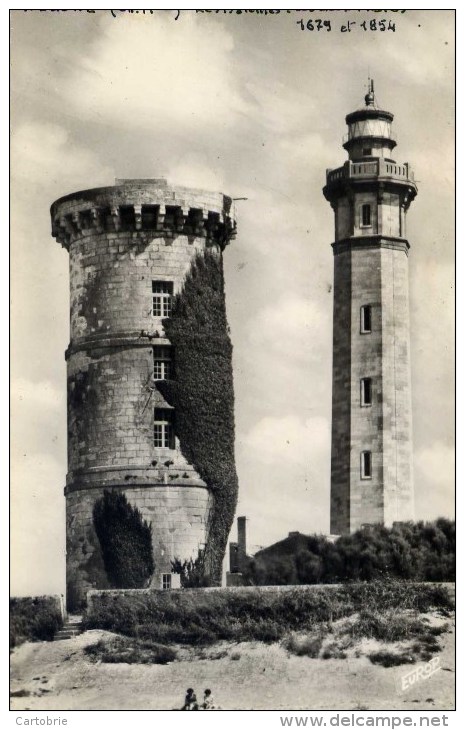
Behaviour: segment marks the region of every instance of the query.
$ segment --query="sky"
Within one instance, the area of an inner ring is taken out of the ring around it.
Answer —
[[[180,12],[162,11],[144,15],[107,11],[94,12],[11,12],[11,153],[12,473],[11,502],[13,595],[64,592],[64,488],[66,471],[66,374],[64,353],[69,341],[68,253],[51,238],[49,208],[54,199],[77,190],[113,184],[115,178],[165,177],[171,182],[248,198],[238,203],[238,236],[225,251],[226,304],[234,351],[236,458],[240,489],[237,513],[248,517],[248,540],[252,550],[283,538],[291,531],[329,533],[333,239],[333,214],[322,194],[326,169],[341,166],[347,156],[341,146],[346,114],[362,105],[368,75],[374,78],[378,105],[394,113],[395,159],[412,164],[420,190],[408,213],[415,497],[416,519],[454,516],[454,17],[453,11],[414,10],[386,15],[396,30],[364,30],[359,23],[385,17],[365,11],[330,12],[286,11],[271,15]],[[299,20],[330,20],[331,30],[302,30]],[[351,32],[340,32],[351,21]]]

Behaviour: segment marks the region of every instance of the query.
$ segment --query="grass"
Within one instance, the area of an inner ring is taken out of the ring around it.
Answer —
[[[390,643],[398,641],[403,641],[415,637],[435,636],[447,630],[448,626],[430,626],[425,618],[417,615],[410,615],[398,610],[390,609],[383,613],[379,611],[367,610],[362,611],[357,620],[349,629],[354,638],[372,638]]]
[[[62,616],[56,600],[51,596],[44,596],[40,597],[10,598],[10,650],[26,641],[50,641],[63,624]]]
[[[413,662],[414,660],[412,653],[406,650],[399,652],[384,650],[373,652],[368,655],[370,660],[373,664],[377,664],[387,668]]]
[[[306,590],[267,591],[255,590],[216,591],[188,590],[159,593],[124,594],[104,593],[94,597],[92,607],[83,620],[86,629],[104,629],[130,637],[163,644],[207,645],[220,641],[249,641],[276,642],[295,632],[313,632],[316,628],[353,615],[358,615],[357,627],[351,629],[354,638],[369,636],[392,642],[413,635],[420,637],[424,632],[420,619],[414,618],[407,622],[401,615],[410,612],[416,614],[435,608],[446,614],[454,607],[445,587],[428,584],[415,584],[404,581],[374,581],[369,583],[357,583],[336,587],[323,586]]]
[[[377,611],[362,611],[358,617],[359,618],[344,630],[354,639],[371,638],[387,644],[402,643],[410,642],[407,647],[403,646],[396,651],[381,651],[368,654],[372,663],[384,666],[392,666],[419,661],[429,661],[434,653],[440,651],[441,647],[437,639],[439,635],[446,632],[449,628],[447,623],[437,626],[431,626],[425,617],[409,614],[404,611],[390,609],[384,613]]]
[[[354,641],[350,635],[344,635],[342,634],[333,641],[327,644],[324,648],[322,655],[322,659],[346,659],[348,650],[354,646]]]
[[[176,659],[177,654],[175,650],[170,647],[147,641],[140,641],[136,639],[118,636],[99,640],[96,644],[85,647],[84,652],[92,661],[100,661],[104,663],[151,664],[166,664]]]
[[[201,590],[131,594],[103,593],[93,599],[92,607],[84,619],[85,628],[104,629],[120,635],[86,649],[90,657],[106,662],[163,663],[176,659],[176,653],[169,645],[194,646],[197,652],[205,652],[205,658],[224,658],[228,653],[222,649],[217,656],[212,656],[212,645],[220,641],[239,642],[246,641],[281,642],[289,653],[303,657],[330,659],[345,659],[350,653],[356,656],[365,651],[361,640],[368,639],[379,643],[379,649],[368,654],[371,662],[385,666],[395,666],[416,661],[427,661],[441,648],[437,637],[449,629],[446,623],[433,626],[423,614],[432,610],[445,617],[453,610],[453,603],[446,587],[430,584],[414,584],[402,580],[350,584],[334,587],[321,586],[307,590],[263,591],[259,589],[206,591]],[[238,660],[241,656],[237,652],[230,655],[230,661]]]
[[[306,656],[312,658],[317,658],[319,655],[325,635],[323,631],[318,631],[305,635],[292,634],[284,640],[283,645],[291,654],[298,656]]]

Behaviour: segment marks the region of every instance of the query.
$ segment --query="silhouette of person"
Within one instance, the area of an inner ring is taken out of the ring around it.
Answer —
[[[204,697],[202,705],[201,704],[201,709],[206,710],[214,710],[215,708],[212,695],[211,690],[207,688],[204,692]]]
[[[184,705],[181,709],[186,711],[199,710],[196,696],[194,691],[192,688],[188,688],[186,693]]]

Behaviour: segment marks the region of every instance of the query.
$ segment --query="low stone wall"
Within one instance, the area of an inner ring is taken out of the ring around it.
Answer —
[[[293,591],[297,591],[303,593],[314,592],[319,590],[324,591],[333,590],[341,588],[341,584],[314,584],[310,585],[292,585],[270,586],[238,586],[191,588],[187,589],[174,589],[170,591],[185,595],[187,601],[191,602],[196,593],[200,596],[208,593],[217,594],[231,595],[263,593],[281,593]],[[152,595],[153,597],[166,595],[167,591],[150,588],[145,589],[121,589],[89,590],[87,593],[87,611],[90,613],[97,608],[102,598],[106,600],[110,597],[131,596],[136,600],[145,595]]]

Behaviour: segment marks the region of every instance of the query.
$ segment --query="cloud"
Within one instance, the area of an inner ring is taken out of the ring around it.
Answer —
[[[72,189],[95,187],[108,184],[114,177],[113,169],[101,163],[97,156],[87,149],[74,142],[68,131],[59,125],[46,122],[25,121],[14,130],[11,140],[11,149],[13,177],[21,187],[25,185],[33,189],[33,195],[35,199],[45,196],[62,195]]]
[[[61,466],[52,456],[42,453],[15,460],[12,471],[11,494],[11,553],[12,557],[11,576],[11,590],[13,595],[32,595],[64,592],[65,558],[65,512],[63,490],[64,479]]]
[[[269,130],[277,134],[294,135],[309,126],[312,121],[312,117],[317,110],[317,104],[314,97],[275,80],[271,86],[267,81],[267,75],[263,73],[263,77],[258,83],[259,69],[254,81],[245,82],[245,89],[253,100],[256,106],[255,113],[261,124]]]
[[[448,445],[442,441],[435,441],[431,446],[423,448],[417,451],[414,457],[415,479],[415,510],[417,519],[433,520],[439,516],[443,516],[455,518],[454,508],[455,460],[455,452],[452,446]]]
[[[424,256],[412,272],[411,303],[411,329],[413,425],[415,439],[419,445],[432,443],[438,435],[452,443],[454,438],[454,293],[454,268],[452,264],[441,262],[441,244],[430,247],[433,249],[429,257]],[[431,412],[438,414],[436,420],[429,417]],[[422,246],[421,239],[416,245]],[[438,430],[438,422],[442,426]]]
[[[262,351],[266,349],[266,356],[285,358],[290,355],[294,363],[302,359],[319,358],[321,343],[327,340],[328,329],[331,325],[331,308],[322,308],[315,300],[307,299],[288,293],[280,296],[275,294],[273,303],[261,309],[248,323],[247,328],[249,341],[260,347]]]
[[[415,263],[415,276],[411,285],[412,308],[415,316],[421,316],[421,322],[415,334],[422,345],[433,344],[434,337],[431,332],[432,325],[444,331],[444,323],[448,324],[451,335],[454,319],[455,290],[454,275],[454,264],[441,261],[441,242],[432,242],[430,255]],[[421,246],[423,242],[419,241],[413,245]],[[428,291],[428,297],[424,296],[424,291]]]
[[[238,513],[250,516],[249,539],[252,543],[261,545],[268,544],[285,536],[289,531],[298,530],[308,533],[315,532],[327,532],[329,528],[329,475],[330,429],[328,420],[322,417],[300,418],[291,413],[285,413],[280,416],[263,418],[248,431],[238,437],[238,451],[241,468],[239,474],[241,486]],[[241,479],[242,468],[246,476],[246,480]]]
[[[56,386],[49,381],[34,381],[23,378],[18,378],[12,381],[11,392],[12,436],[12,444],[11,455],[13,473],[19,463],[25,465],[31,460],[38,459],[42,456],[48,464],[48,459],[53,459],[55,464],[61,464],[60,484],[64,479],[66,453],[65,449],[66,431],[66,396],[65,381],[61,386]],[[33,482],[35,478],[32,465],[29,472],[28,481]]]
[[[387,44],[385,63],[392,62],[396,68],[402,69],[403,82],[407,80],[416,84],[430,87],[438,85],[453,85],[454,52],[452,43],[444,39],[454,39],[454,12],[438,14],[427,10],[420,15],[406,15],[404,23],[410,27],[406,31],[404,42]],[[439,33],[438,22],[441,27]]]
[[[133,128],[164,129],[183,128],[191,134],[193,128],[232,127],[240,114],[247,113],[247,107],[237,90],[235,78],[237,68],[232,55],[234,44],[232,36],[223,26],[204,19],[201,25],[193,13],[184,13],[176,23],[171,15],[159,14],[153,21],[143,16],[124,16],[112,21],[105,17],[101,20],[104,31],[87,50],[87,56],[78,58],[64,91],[68,103],[82,115],[98,121],[108,121]]]
[[[245,447],[253,454],[252,458],[260,461],[268,466],[284,465],[286,469],[290,466],[302,466],[305,470],[312,469],[312,457],[316,457],[319,462],[321,453],[327,451],[329,440],[329,429],[327,420],[322,418],[315,418],[302,421],[292,414],[280,417],[265,417],[256,424],[244,438]]]
[[[181,159],[169,165],[167,173],[168,180],[173,184],[178,184],[184,186],[190,186],[207,190],[224,192],[224,172],[219,164],[215,164],[213,160],[209,160],[212,164],[206,164],[205,160],[198,157],[195,153],[190,152],[183,155]]]
[[[12,404],[30,411],[36,408],[42,410],[52,411],[56,412],[63,408],[66,400],[64,389],[59,387],[48,380],[37,382],[23,378],[12,379],[11,386],[11,394]]]
[[[299,419],[310,415],[322,415],[330,409],[331,372],[328,363],[331,357],[331,307],[329,303],[327,313],[321,310],[317,302],[289,294],[289,298],[275,296],[275,304],[265,306],[246,320],[235,339],[242,338],[241,347],[234,350],[234,357],[237,421],[240,429],[248,428],[265,416],[279,417],[285,412],[294,413]]]

